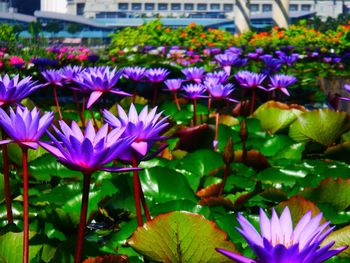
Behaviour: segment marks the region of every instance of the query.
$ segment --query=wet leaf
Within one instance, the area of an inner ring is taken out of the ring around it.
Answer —
[[[150,222],[146,223],[143,227],[138,228],[128,242],[134,249],[153,261],[169,263],[180,262],[196,263],[199,262],[233,262],[220,254],[215,252],[215,247],[223,248],[232,251],[236,251],[234,246],[231,242],[226,241],[227,235],[221,230],[216,227],[215,223],[204,218],[203,216],[186,212],[176,212],[160,215]]]

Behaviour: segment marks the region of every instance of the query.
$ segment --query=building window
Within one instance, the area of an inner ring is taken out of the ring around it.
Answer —
[[[258,12],[259,10],[259,5],[257,4],[250,4],[250,11],[253,12]]]
[[[84,15],[84,11],[85,5],[84,3],[78,3],[77,6],[77,15],[81,15],[80,16]]]
[[[141,10],[141,3],[132,3],[132,9],[133,11],[137,11]]]
[[[311,9],[311,5],[308,5],[304,4],[302,5],[301,6],[301,11],[310,11]]]
[[[158,6],[158,10],[163,11],[168,10],[168,4],[166,3],[159,3]]]
[[[125,10],[123,11],[128,10],[129,6],[128,8],[128,3],[119,3],[118,6],[119,11],[120,10]]]
[[[193,4],[185,3],[184,5],[184,9],[187,10],[194,10],[194,5]]]
[[[181,10],[181,4],[177,3],[172,3],[171,6],[171,10],[176,11]]]
[[[210,10],[215,11],[220,11],[220,4],[210,4]]]
[[[289,7],[289,11],[298,11],[298,5],[296,4],[290,4]]]
[[[155,7],[154,3],[145,3],[145,10],[150,11],[154,10],[155,8]]]
[[[272,10],[272,5],[270,4],[263,4],[263,10],[261,11],[266,12],[271,12]]]
[[[203,11],[207,10],[207,4],[197,4],[197,10],[199,11]]]
[[[233,4],[224,4],[224,10],[225,12],[229,12],[233,11]]]

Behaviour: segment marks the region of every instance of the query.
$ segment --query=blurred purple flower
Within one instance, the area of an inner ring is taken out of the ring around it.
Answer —
[[[238,102],[238,101],[228,97],[233,92],[234,88],[233,84],[230,83],[225,85],[218,83],[209,83],[207,82],[204,84],[212,98],[217,100],[222,99],[228,100],[234,102]]]
[[[279,218],[277,214],[273,208],[271,220],[270,220],[262,209],[260,211],[260,222],[261,236],[256,230],[252,224],[240,214],[237,219],[242,228],[236,228],[246,240],[249,245],[257,256],[257,260],[253,260],[226,250],[218,248],[216,250],[231,259],[241,263],[285,263],[289,262],[298,263],[319,263],[323,262],[346,249],[348,247],[345,246],[330,250],[335,242],[332,242],[324,246],[320,247],[321,243],[330,233],[335,227],[327,229],[329,222],[319,225],[322,218],[322,213],[321,213],[312,218],[312,212],[310,211],[301,218],[294,229],[290,212],[288,207],[286,207]]]
[[[69,65],[62,68],[61,69],[60,73],[64,81],[64,82],[69,83],[73,82],[77,75],[84,71],[85,70],[83,67],[79,66],[73,66]]]
[[[53,127],[58,137],[58,139],[49,132],[47,132],[53,143],[38,142],[41,146],[57,158],[64,165],[71,169],[80,171],[86,174],[90,174],[98,170],[109,171],[120,171],[124,170],[114,167],[104,167],[104,165],[118,158],[127,150],[134,141],[136,137],[121,137],[124,132],[125,128],[116,128],[109,132],[107,123],[96,132],[91,122],[89,121],[83,133],[75,121],[72,122],[70,127],[63,121],[59,121],[61,130],[60,130],[54,126]]]
[[[126,79],[130,79],[134,81],[141,81],[145,76],[145,74],[146,68],[135,66],[137,67],[127,67],[123,68],[123,75]]]
[[[136,137],[134,141],[119,157],[121,159],[125,161],[131,161],[135,153],[137,158],[138,159],[142,159],[148,152],[152,146],[155,141],[164,139],[166,138],[159,135],[169,123],[166,122],[168,117],[160,119],[162,112],[156,114],[157,106],[148,112],[148,106],[146,105],[138,115],[135,106],[131,103],[128,115],[119,104],[117,107],[118,109],[118,118],[110,112],[106,110],[103,112],[105,120],[109,124],[113,127],[120,129],[125,129],[124,134],[123,132],[122,137]]]
[[[261,84],[264,80],[266,77],[266,75],[262,74],[260,74],[248,71],[238,71],[234,76],[236,80],[237,80],[241,87],[252,89],[250,88],[259,88],[266,91],[266,90]]]
[[[187,81],[195,81],[196,83],[200,83],[202,80],[204,76],[205,71],[204,68],[200,67],[201,68],[195,67],[189,67],[191,68],[186,68],[181,71],[185,76]]]
[[[287,89],[290,86],[296,83],[297,82],[297,78],[296,77],[282,74],[277,74],[275,75],[270,77],[271,84],[269,84],[270,88],[269,91],[276,90],[276,89],[281,91],[288,96],[290,96],[290,95]]]
[[[299,58],[299,54],[295,53],[291,54],[290,56],[284,55],[279,56],[279,57],[283,64],[287,65],[288,66],[293,66],[295,63]]]
[[[240,60],[239,55],[232,53],[225,53],[223,54],[219,54],[214,56],[215,60],[219,62],[219,63],[224,69],[228,76],[231,72],[231,66],[234,65]]]
[[[15,75],[12,79],[7,74],[2,77],[0,75],[0,106],[14,104],[19,104],[21,100],[25,98],[38,89],[43,86],[36,81],[32,81],[32,77],[27,77],[19,81],[19,75]]]
[[[344,86],[343,87],[346,92],[350,93],[350,85],[348,84],[344,84]],[[350,101],[350,98],[348,97],[339,97],[337,98],[345,101]]]
[[[277,72],[281,69],[282,65],[282,61],[279,59],[271,57],[264,57],[266,58],[262,59],[266,67],[263,71],[264,73],[268,74],[272,74]]]
[[[186,93],[184,96],[191,99],[194,99],[206,97],[203,94],[206,90],[204,86],[200,84],[188,84],[184,86],[183,89]]]
[[[224,71],[217,71],[215,72],[210,72],[206,74],[204,81],[208,80],[209,79],[217,79],[215,80],[219,81],[217,82],[222,84],[228,81],[228,76],[226,72]]]
[[[168,89],[169,90],[173,92],[174,92],[180,89],[182,84],[184,80],[182,79],[167,79],[164,83]]]
[[[124,92],[119,89],[115,87],[120,78],[122,74],[122,71],[119,71],[115,68],[111,69],[111,68],[107,66],[105,67],[92,67],[88,68],[80,74],[74,80],[83,90],[92,92],[87,103],[87,108],[90,108],[103,94],[108,93],[112,93],[127,96],[132,96],[128,93]]]
[[[50,70],[46,70],[41,72],[42,76],[44,77],[46,81],[46,85],[61,86],[63,86],[63,79],[61,74],[61,70],[56,70],[52,69]]]
[[[35,58],[31,59],[31,61],[39,70],[43,70],[47,68],[48,67],[54,67],[58,65],[58,62],[59,61],[48,58],[44,58],[45,57],[41,58]]]
[[[147,78],[149,82],[155,83],[162,82],[170,73],[167,69],[161,68],[151,68],[146,70],[145,75]]]
[[[93,62],[91,63],[96,63],[100,58],[100,56],[96,54],[91,54],[87,56],[88,61]]]
[[[52,123],[54,116],[52,112],[47,112],[40,118],[40,112],[35,108],[31,111],[27,108],[22,109],[22,108],[18,106],[15,113],[12,108],[9,108],[10,113],[9,115],[0,107],[0,124],[3,129],[10,138],[9,140],[0,141],[0,144],[5,144],[9,143],[14,142],[18,144],[22,147],[36,149],[38,146],[38,141]]]

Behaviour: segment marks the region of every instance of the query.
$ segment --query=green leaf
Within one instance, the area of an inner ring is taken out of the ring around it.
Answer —
[[[291,138],[285,135],[276,135],[269,139],[265,140],[263,145],[260,151],[264,156],[268,157],[273,156],[287,147],[293,144],[294,142]]]
[[[81,177],[82,176],[81,172],[71,170],[67,168],[58,162],[55,157],[50,154],[44,154],[44,155],[29,163],[29,173],[34,176],[37,180],[50,180],[51,176],[54,176],[62,178],[72,177],[77,176]]]
[[[189,200],[197,203],[197,199],[192,190],[189,183],[183,175],[171,169],[163,167],[155,167],[153,168],[144,170],[139,172],[143,190],[148,199],[152,201],[157,204],[166,202],[174,200]]]
[[[349,246],[350,242],[350,225],[341,229],[331,232],[330,235],[328,235],[322,243],[321,245],[325,245],[330,243],[331,242],[335,241],[335,245],[332,247],[337,248],[343,246]],[[340,254],[338,256],[350,258],[350,247],[347,248],[347,249]]]
[[[12,232],[8,232],[0,237],[0,259],[3,259],[5,263],[18,263],[22,262],[23,248],[23,232],[16,233]],[[42,247],[42,245],[33,245],[29,244],[29,261],[34,258],[35,258],[37,254]],[[30,232],[29,237],[32,238],[35,234],[36,233]]]
[[[215,248],[223,248],[231,251],[235,251],[234,245],[230,242],[226,241],[227,236],[224,232],[216,227],[215,223],[210,221],[199,215],[186,212],[181,212],[177,211],[171,213],[160,215],[155,218],[151,221],[138,228],[128,242],[134,249],[153,261],[160,262],[178,263],[183,262],[193,263],[202,262],[233,262],[215,251]]]
[[[341,134],[349,128],[349,121],[347,113],[343,112],[335,112],[331,110],[325,109],[321,109],[308,112],[301,114],[294,123],[290,125],[289,134],[290,137],[299,142],[304,142],[309,140],[313,140],[321,144],[326,145],[330,145],[334,143],[338,139]]]
[[[274,101],[270,101],[260,106],[254,113],[252,117],[259,119],[263,130],[273,133],[275,133],[285,128],[296,119],[299,115],[303,113],[303,111],[299,109],[294,108],[290,108],[288,105],[284,104]]]

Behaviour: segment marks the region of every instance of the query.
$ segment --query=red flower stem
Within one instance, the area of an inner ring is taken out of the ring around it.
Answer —
[[[133,171],[133,176],[134,192],[134,196],[135,206],[137,218],[138,226],[142,226],[143,224],[141,206],[141,202],[140,204],[141,199],[140,194],[141,196],[141,186],[139,182],[138,172],[137,171]],[[133,167],[134,165],[134,157],[133,159]]]
[[[197,116],[195,115],[197,115],[196,111],[197,113],[196,107],[197,109],[197,104],[196,99],[193,99],[193,126],[196,126],[197,124]]]
[[[215,136],[214,140],[216,141],[218,140],[218,136],[219,122],[219,112],[217,109],[216,113],[216,117],[215,120],[216,118],[215,127]],[[214,148],[215,152],[216,151],[218,150],[218,146],[216,145]]]
[[[173,92],[174,98],[174,100],[176,104],[178,111],[181,111],[181,106],[180,106],[176,91]]]
[[[210,113],[212,101],[211,96],[209,96],[208,101],[208,115]]]
[[[141,183],[140,178],[138,172],[139,171],[133,171],[134,175],[136,174],[138,181],[140,192],[140,198],[145,214],[147,221],[151,221],[151,216],[146,202],[144,194]],[[132,161],[132,166],[135,168],[139,167],[138,166],[138,162],[136,158],[136,157],[133,156]]]
[[[2,147],[3,166],[4,184],[5,197],[7,216],[8,224],[12,224],[13,222],[12,206],[11,201],[11,196],[10,185],[9,174],[8,155],[7,146],[5,143]],[[2,139],[5,139],[5,136],[3,131],[1,132],[2,136]]]
[[[83,127],[85,127],[85,123],[83,122],[85,122],[83,114],[83,111],[80,109],[79,104],[79,103],[76,92],[75,90],[72,90],[73,94],[73,96],[76,106],[81,122]]]
[[[250,115],[252,115],[254,111],[254,107],[256,94],[256,90],[254,88],[252,91],[252,96],[250,108]]]
[[[240,110],[240,114],[241,116],[244,112],[244,104],[243,106],[245,97],[246,90],[243,88],[242,89],[241,95]]]
[[[59,116],[60,120],[62,120],[62,115],[61,110],[59,104],[57,93],[57,88],[55,84],[54,86],[54,95],[56,106]]]
[[[156,102],[158,94],[158,86],[156,82],[153,86],[153,94],[152,103],[152,107],[155,107],[156,106]]]
[[[28,172],[28,149],[23,147],[22,150],[22,158],[23,180],[23,233],[23,263],[28,263],[29,261],[29,210],[28,205],[29,207],[28,194],[29,183]]]
[[[92,108],[90,108],[89,111],[94,124],[95,129],[98,129],[98,125],[93,112]]]
[[[89,193],[91,177],[91,173],[84,173],[83,180],[83,185],[82,202],[80,214],[80,220],[78,229],[78,233],[75,251],[74,262],[75,263],[81,263],[84,241],[84,236],[85,232],[86,222],[88,207]]]
[[[226,182],[230,169],[230,166],[226,164],[225,163],[224,169],[224,173],[222,181],[220,185],[220,187],[218,191],[218,197],[220,197],[222,195]]]

